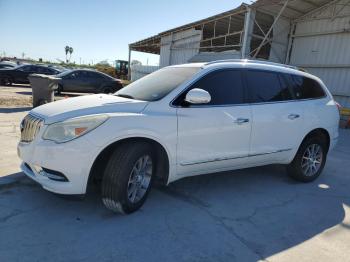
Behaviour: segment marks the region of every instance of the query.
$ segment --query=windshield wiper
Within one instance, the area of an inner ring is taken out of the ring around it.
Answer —
[[[116,94],[116,96],[123,97],[124,98],[135,99],[133,96],[125,94]]]

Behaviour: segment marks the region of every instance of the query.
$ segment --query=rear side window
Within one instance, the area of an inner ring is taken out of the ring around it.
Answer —
[[[269,102],[289,100],[290,96],[288,88],[286,89],[282,89],[281,84],[278,73],[271,72],[265,71],[251,70],[246,71],[246,79],[247,85],[249,92],[249,99],[251,103],[256,103]]]
[[[233,70],[230,69],[226,70],[221,70],[210,73],[199,80],[193,85],[191,87],[188,91],[195,88],[199,88],[204,90],[208,92],[211,96],[211,101],[208,105],[223,105],[240,104],[244,103],[244,89],[242,77],[242,72],[238,70]],[[182,95],[182,100],[184,99],[187,92]]]
[[[24,72],[29,72],[33,71],[33,67],[31,66],[24,66],[19,69]]]
[[[289,79],[291,89],[296,99],[305,99],[320,98],[325,96],[325,93],[323,89],[318,82],[312,79],[306,77],[294,75],[290,75]]]
[[[90,78],[95,79],[100,79],[98,80],[103,79],[104,79],[104,76],[99,74],[99,73],[92,72],[88,72]]]

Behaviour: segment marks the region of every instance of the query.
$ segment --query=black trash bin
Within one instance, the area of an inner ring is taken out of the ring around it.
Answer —
[[[58,88],[58,81],[61,79],[56,77],[40,74],[32,74],[28,76],[32,89],[33,107],[35,107],[54,101],[54,90]]]

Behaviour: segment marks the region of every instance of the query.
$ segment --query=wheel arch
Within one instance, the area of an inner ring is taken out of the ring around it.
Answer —
[[[327,152],[328,152],[330,145],[330,136],[329,131],[328,131],[324,128],[317,128],[312,130],[303,138],[303,139],[299,146],[300,147],[305,140],[313,136],[317,136],[321,135],[325,137],[326,141],[327,148]]]
[[[120,139],[111,143],[104,148],[98,155],[95,159],[90,170],[88,179],[87,190],[91,184],[95,184],[102,180],[107,161],[114,150],[119,146],[124,145],[128,143],[132,143],[145,142],[150,144],[154,150],[154,152],[156,155],[157,162],[156,169],[156,184],[161,185],[166,185],[168,182],[170,170],[170,157],[168,152],[164,146],[160,142],[148,137],[138,136],[134,136]]]

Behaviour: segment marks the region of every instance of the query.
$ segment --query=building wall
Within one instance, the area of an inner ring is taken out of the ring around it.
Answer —
[[[189,59],[199,53],[200,41],[202,37],[202,33],[200,30],[190,29],[188,30],[182,31],[164,36],[161,39],[160,63],[160,67],[163,67],[171,65],[187,63]]]
[[[296,23],[296,27],[295,36],[292,47],[292,51],[290,59],[290,64],[296,65],[304,68],[311,73],[317,75],[323,80],[337,100],[344,106],[350,107],[350,7],[340,5],[348,0],[338,2],[340,4],[336,6],[332,5],[316,13],[311,14],[304,19]]]
[[[131,81],[134,81],[139,79],[159,69],[159,67],[157,66],[139,65],[134,65],[132,66],[131,67]]]
[[[286,58],[287,54],[288,44],[289,39],[290,27],[291,25],[289,20],[280,18],[278,22],[274,27],[273,30],[273,35],[270,52],[269,60],[274,62],[281,63],[285,63]]]

